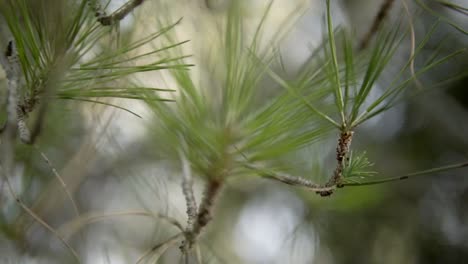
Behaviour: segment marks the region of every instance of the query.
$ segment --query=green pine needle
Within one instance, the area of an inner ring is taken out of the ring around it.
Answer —
[[[372,170],[374,164],[369,161],[366,156],[366,151],[356,155],[352,150],[349,155],[349,159],[345,164],[343,171],[343,175],[345,182],[360,182],[364,181],[370,177],[374,177],[377,173]]]

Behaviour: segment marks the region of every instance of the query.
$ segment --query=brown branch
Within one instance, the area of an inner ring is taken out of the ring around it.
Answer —
[[[322,186],[304,178],[272,172],[250,164],[245,164],[244,167],[253,170],[262,177],[275,180],[289,185],[303,187],[308,190],[313,191],[322,196],[330,196],[336,188],[359,186],[375,185],[409,179],[418,176],[422,176],[457,169],[468,167],[468,161],[429,169],[410,173],[403,175],[362,182],[345,182],[342,175],[344,167],[348,161],[351,141],[352,141],[353,131],[341,132],[337,148],[337,166],[331,179],[323,186]]]
[[[105,15],[105,12],[97,11],[96,12],[98,22],[105,26],[114,25],[115,23],[120,21],[126,17],[127,15],[144,2],[144,0],[131,0],[129,1],[123,5],[117,10],[110,15]]]
[[[394,2],[394,0],[384,0],[383,4],[381,5],[379,10],[373,21],[372,25],[368,32],[366,33],[361,41],[358,49],[361,50],[367,48],[372,38],[378,31],[385,18],[386,18]]]
[[[336,149],[336,155],[337,165],[330,180],[323,186],[301,177],[292,176],[290,175],[270,172],[249,164],[243,165],[247,168],[254,170],[263,177],[276,180],[283,183],[294,186],[298,186],[306,188],[307,190],[315,192],[321,196],[329,196],[333,193],[336,188],[340,188],[344,186],[343,179],[343,171],[345,166],[348,161],[348,157],[354,131],[343,131],[340,135]]]
[[[273,179],[289,185],[303,187],[310,191],[312,191],[322,196],[327,196],[331,195],[336,188],[336,186],[334,185],[326,186],[322,186],[312,182],[311,181],[301,177],[297,177],[289,175],[285,175],[284,174],[280,175],[264,175],[264,177]]]
[[[347,161],[351,143],[354,132],[352,131],[345,131],[340,134],[340,136],[336,150],[336,155],[337,165],[331,178],[326,184],[326,186],[333,186],[342,187],[342,181],[343,177],[342,173]]]
[[[221,191],[222,183],[220,180],[211,180],[207,185],[203,197],[202,201],[200,205],[197,217],[197,221],[196,221],[192,232],[196,235],[200,234],[201,230],[211,221],[212,217],[212,213],[215,201]]]
[[[202,201],[198,209],[197,217],[192,229],[185,233],[185,239],[182,243],[180,248],[183,254],[187,253],[192,247],[203,230],[208,224],[212,219],[212,215],[215,201],[218,197],[223,185],[222,181],[218,179],[211,179],[207,184],[203,196]]]
[[[35,124],[33,127],[32,131],[27,127],[26,120],[28,116],[35,108],[39,101],[38,93],[45,87],[45,82],[41,79],[33,86],[35,87],[31,93],[25,98],[20,101],[19,98],[19,86],[21,70],[17,52],[13,41],[10,41],[4,54],[6,58],[1,58],[1,63],[6,72],[8,81],[7,102],[7,110],[8,114],[6,123],[0,128],[0,133],[7,129],[7,138],[9,134],[10,139],[15,139],[17,132],[21,141],[26,144],[33,144],[36,138],[39,134],[41,130],[47,104],[42,104]]]

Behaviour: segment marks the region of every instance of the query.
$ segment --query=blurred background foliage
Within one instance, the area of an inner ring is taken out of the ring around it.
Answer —
[[[122,110],[97,104],[58,100],[50,102],[36,147],[17,143],[14,172],[10,177],[15,190],[33,211],[62,234],[78,253],[84,263],[134,263],[148,249],[172,236],[178,230],[160,218],[149,217],[141,212],[167,215],[181,222],[186,222],[185,204],[180,185],[180,167],[166,156],[165,139],[160,138],[154,126],[154,114],[145,103],[132,99],[131,89],[137,87],[175,89],[158,91],[157,98],[167,98],[180,92],[173,76],[153,67],[151,54],[136,59],[125,66],[139,68],[114,81],[111,73],[119,70],[120,64],[108,63],[114,70],[100,72],[109,76],[100,87],[83,84],[79,90],[58,90],[78,98],[106,97],[104,102],[124,107],[142,118]],[[330,197],[321,198],[312,192],[249,175],[242,175],[229,181],[216,207],[214,219],[201,238],[200,245],[204,263],[466,263],[468,259],[468,177],[466,168],[393,183],[340,189]],[[392,176],[468,160],[468,54],[464,52],[418,79],[426,90],[411,97],[359,127],[353,142],[353,150],[365,151],[378,177]],[[222,85],[214,79],[202,77],[223,70],[215,63],[221,23],[229,11],[230,0],[159,0],[145,2],[116,26],[107,27],[91,50],[97,54],[116,51],[182,19],[171,31],[178,40],[178,53],[164,49],[160,56],[178,60],[161,62],[167,67],[191,66],[189,74],[196,85]],[[272,4],[263,29],[264,39],[270,39],[280,32],[282,37],[272,69],[285,80],[294,80],[312,53],[322,42],[325,34],[325,1],[310,0],[276,1]],[[415,61],[416,71],[436,52],[443,56],[468,45],[465,1],[422,1],[426,10],[414,0],[394,2],[385,21],[387,26],[412,23],[417,41],[421,40],[438,18],[442,20]],[[1,183],[0,263],[73,263],[73,258],[54,235],[48,232],[20,208]],[[297,175],[309,175],[312,180],[324,182],[333,168],[337,135],[328,132],[321,140],[274,160],[275,165]],[[383,1],[348,0],[331,2],[333,25],[350,31],[356,46],[368,31]],[[368,97],[375,101],[411,55],[411,37],[408,33]],[[246,34],[252,37],[269,1],[259,0],[239,0]],[[266,76],[257,81],[260,93],[253,101],[259,105],[285,90],[272,79]],[[168,36],[162,35],[122,55],[133,57],[166,47]],[[72,17],[73,12],[52,0],[42,2],[51,15],[60,11],[61,19]],[[82,217],[77,217],[64,189],[53,175],[53,167],[57,170],[72,194]],[[178,263],[181,259],[178,247],[173,245],[157,263]],[[126,1],[112,0],[101,4],[109,14]],[[7,86],[5,74],[0,72],[1,103],[5,101]],[[195,195],[199,201],[202,194],[203,180],[195,178]],[[5,33],[6,1],[1,1],[1,26]],[[41,17],[46,25],[61,23],[55,15]],[[9,37],[1,35],[0,50],[5,50]],[[259,43],[261,48],[268,49],[274,42]],[[417,91],[417,83],[413,81],[407,89]],[[186,54],[191,55],[180,64],[178,58]],[[47,163],[41,155],[41,150],[52,163]],[[26,8],[33,8],[32,1],[26,1]],[[3,121],[6,115],[3,107],[0,113]],[[404,6],[409,7],[409,19]],[[102,87],[114,88],[103,92]]]

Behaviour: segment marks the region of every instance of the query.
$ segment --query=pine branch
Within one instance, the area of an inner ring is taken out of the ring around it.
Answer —
[[[202,230],[212,219],[212,213],[215,202],[221,190],[222,186],[222,182],[218,180],[211,180],[206,186],[202,201],[199,208],[196,222],[193,229],[194,236],[198,236]]]
[[[196,218],[196,220],[193,225],[193,229],[185,233],[185,239],[180,247],[183,254],[187,254],[192,247],[203,230],[208,224],[212,219],[212,213],[214,206],[214,204],[222,188],[223,184],[221,180],[212,179],[206,185],[201,204],[200,204]]]
[[[61,185],[61,186],[71,203],[74,211],[77,217],[81,216],[79,211],[78,206],[73,197],[65,182],[58,172],[56,168],[52,165],[52,163],[49,158],[45,155],[45,153],[41,151],[37,145],[34,145],[34,147],[40,154],[42,158],[48,166],[52,171],[57,180]]]
[[[337,165],[331,178],[326,184],[325,186],[329,187],[333,186],[342,187],[343,175],[343,171],[346,164],[344,163],[348,162],[348,157],[353,136],[354,132],[352,131],[342,131],[340,136],[336,150],[336,155]],[[326,193],[323,193],[322,196]]]
[[[180,150],[180,157],[182,164],[183,173],[182,188],[184,196],[186,201],[187,211],[187,223],[186,232],[190,233],[193,231],[194,225],[196,221],[197,215],[197,206],[195,198],[193,191],[193,180],[191,172],[190,165],[184,154]]]
[[[10,41],[8,44],[7,49],[0,61],[6,72],[8,83],[7,119],[5,130],[6,138],[6,142],[2,144],[3,155],[2,165],[0,166],[0,170],[3,178],[11,195],[19,206],[38,223],[57,237],[62,243],[71,253],[78,263],[81,262],[77,253],[66,241],[59,233],[42,219],[27,206],[16,193],[11,184],[9,179],[9,175],[12,175],[15,155],[14,144],[17,132],[23,137],[29,136],[29,131],[24,120],[24,116],[22,116],[18,106],[18,89],[21,71],[18,57],[14,41]]]
[[[100,10],[100,7],[95,7],[96,14],[98,22],[105,26],[113,25],[118,22],[125,18],[127,15],[144,2],[144,0],[130,0],[110,15],[106,15],[105,12]]]
[[[41,81],[32,91],[29,95],[20,102],[19,97],[19,88],[21,69],[16,47],[14,41],[10,41],[5,52],[5,57],[0,60],[1,63],[6,72],[8,81],[7,112],[7,121],[0,130],[0,134],[3,130],[7,130],[7,137],[13,140],[18,132],[21,141],[26,144],[33,144],[40,132],[48,103],[43,102],[40,108],[37,119],[33,127],[32,131],[27,127],[26,120],[28,116],[35,108],[39,102],[38,95],[39,91],[42,91],[46,96],[50,94],[48,87]]]
[[[341,132],[336,149],[336,156],[337,164],[332,176],[327,183],[323,186],[310,181],[304,178],[289,175],[270,172],[249,164],[243,165],[247,168],[254,170],[263,177],[273,179],[289,185],[300,186],[315,192],[321,196],[329,196],[333,193],[336,188],[340,188],[344,186],[343,179],[343,172],[347,162],[348,162],[351,142],[354,132],[343,129],[343,132]]]
[[[294,186],[303,187],[308,190],[316,193],[322,196],[327,196],[331,195],[336,188],[359,186],[375,185],[380,184],[403,180],[409,179],[418,176],[422,176],[461,168],[468,167],[468,161],[463,162],[444,166],[411,173],[399,176],[380,179],[371,181],[361,182],[341,182],[340,185],[336,184],[332,185],[328,183],[324,186],[314,183],[304,178],[290,175],[266,171],[267,170],[248,164],[244,166],[255,171],[261,176],[265,178],[276,180],[283,183]]]
[[[261,176],[268,179],[272,179],[292,186],[302,187],[310,191],[316,192],[318,194],[326,193],[331,192],[336,189],[336,186],[322,186],[307,179],[282,173],[278,173],[270,171],[264,169],[250,164],[246,164],[245,167],[254,171]]]

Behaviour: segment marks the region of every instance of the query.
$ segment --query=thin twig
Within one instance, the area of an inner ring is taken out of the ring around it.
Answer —
[[[399,176],[386,178],[381,179],[377,180],[362,182],[345,183],[342,185],[347,186],[360,186],[373,185],[403,180],[409,179],[416,176],[420,176],[427,175],[440,172],[456,169],[466,167],[468,167],[468,161],[465,161],[465,162],[454,164],[449,165],[441,167],[415,172]]]
[[[14,190],[9,180],[9,178],[3,169],[0,165],[0,169],[2,172],[4,180],[6,183],[9,191],[11,195],[15,200],[18,205],[37,222],[57,237],[62,243],[71,253],[78,263],[82,263],[77,253],[66,241],[58,232],[43,220],[35,213],[30,209],[24,203],[19,197]]]
[[[98,18],[97,20],[104,26],[113,25],[117,22],[118,22],[125,18],[127,15],[144,2],[144,0],[131,0],[129,1],[123,5],[117,10],[110,15],[105,15],[105,13],[103,12],[97,12]]]
[[[246,164],[245,167],[253,170],[261,176],[268,179],[272,179],[292,186],[302,187],[310,191],[315,192],[319,194],[323,192],[330,192],[336,189],[336,186],[322,186],[307,179],[300,177],[265,170],[261,168],[248,164]]]
[[[5,69],[8,80],[8,93],[7,112],[6,141],[3,145],[4,158],[3,165],[6,167],[0,166],[0,167],[4,180],[11,195],[19,206],[30,216],[37,222],[57,237],[71,253],[80,264],[80,258],[76,252],[55,229],[50,226],[28,207],[25,204],[15,192],[10,182],[8,175],[13,173],[13,160],[15,155],[14,146],[17,131],[19,128],[20,135],[26,133],[27,130],[26,125],[23,119],[19,114],[18,103],[18,90],[20,70],[20,66],[14,42],[10,40],[5,54],[5,58],[2,57],[0,60]]]
[[[15,141],[17,130],[17,114],[16,108],[18,100],[18,87],[20,70],[18,57],[16,51],[15,45],[13,41],[9,41],[7,48],[4,54],[0,54],[0,62],[5,71],[8,82],[7,93],[7,102],[6,106],[7,114],[6,122],[4,126],[4,130],[1,147],[2,157],[2,166],[4,166],[5,175],[12,174],[14,164],[15,148]],[[1,187],[3,188],[4,181],[2,181]]]
[[[80,216],[79,218],[75,219],[71,222],[61,226],[59,229],[59,233],[64,234],[66,230],[72,229],[71,233],[67,234],[68,238],[70,236],[80,228],[85,225],[120,216],[145,216],[154,218],[166,221],[174,226],[182,232],[184,232],[183,226],[175,219],[165,215],[157,213],[157,214],[147,211],[120,211],[116,212],[112,212],[103,214],[93,213],[88,213]]]
[[[49,158],[40,149],[37,145],[33,144],[33,146],[40,154],[42,158],[46,163],[51,170],[57,180],[60,184],[62,189],[65,193],[67,197],[70,201],[72,205],[74,212],[76,216],[76,220],[80,218],[80,212],[71,192],[70,191],[62,176],[59,174],[57,170],[53,165]],[[58,233],[62,234],[59,227],[58,232]],[[84,237],[80,235],[81,240],[85,239],[84,238]],[[66,239],[68,239],[66,235],[62,236]]]
[[[382,5],[381,5],[379,10],[373,21],[371,28],[369,30],[364,36],[359,45],[359,50],[361,50],[366,49],[369,44],[373,36],[378,32],[380,25],[381,25],[388,14],[391,8],[394,1],[395,0],[385,0]]]
[[[60,175],[56,169],[52,164],[52,163],[49,159],[45,154],[45,153],[41,151],[37,145],[34,145],[34,147],[40,154],[42,158],[46,163],[52,171],[58,182],[61,184],[62,188],[66,194],[71,203],[73,208],[77,218],[81,215],[80,214],[77,204],[63,179]]]
[[[340,135],[336,149],[336,156],[337,164],[332,176],[327,183],[323,186],[313,182],[304,178],[283,174],[275,173],[259,168],[249,164],[243,165],[247,168],[255,170],[257,173],[263,177],[273,179],[290,185],[303,187],[308,190],[313,191],[322,196],[329,196],[333,193],[336,188],[340,188],[344,186],[343,177],[343,171],[349,158],[350,147],[354,133],[355,132],[343,129]]]

